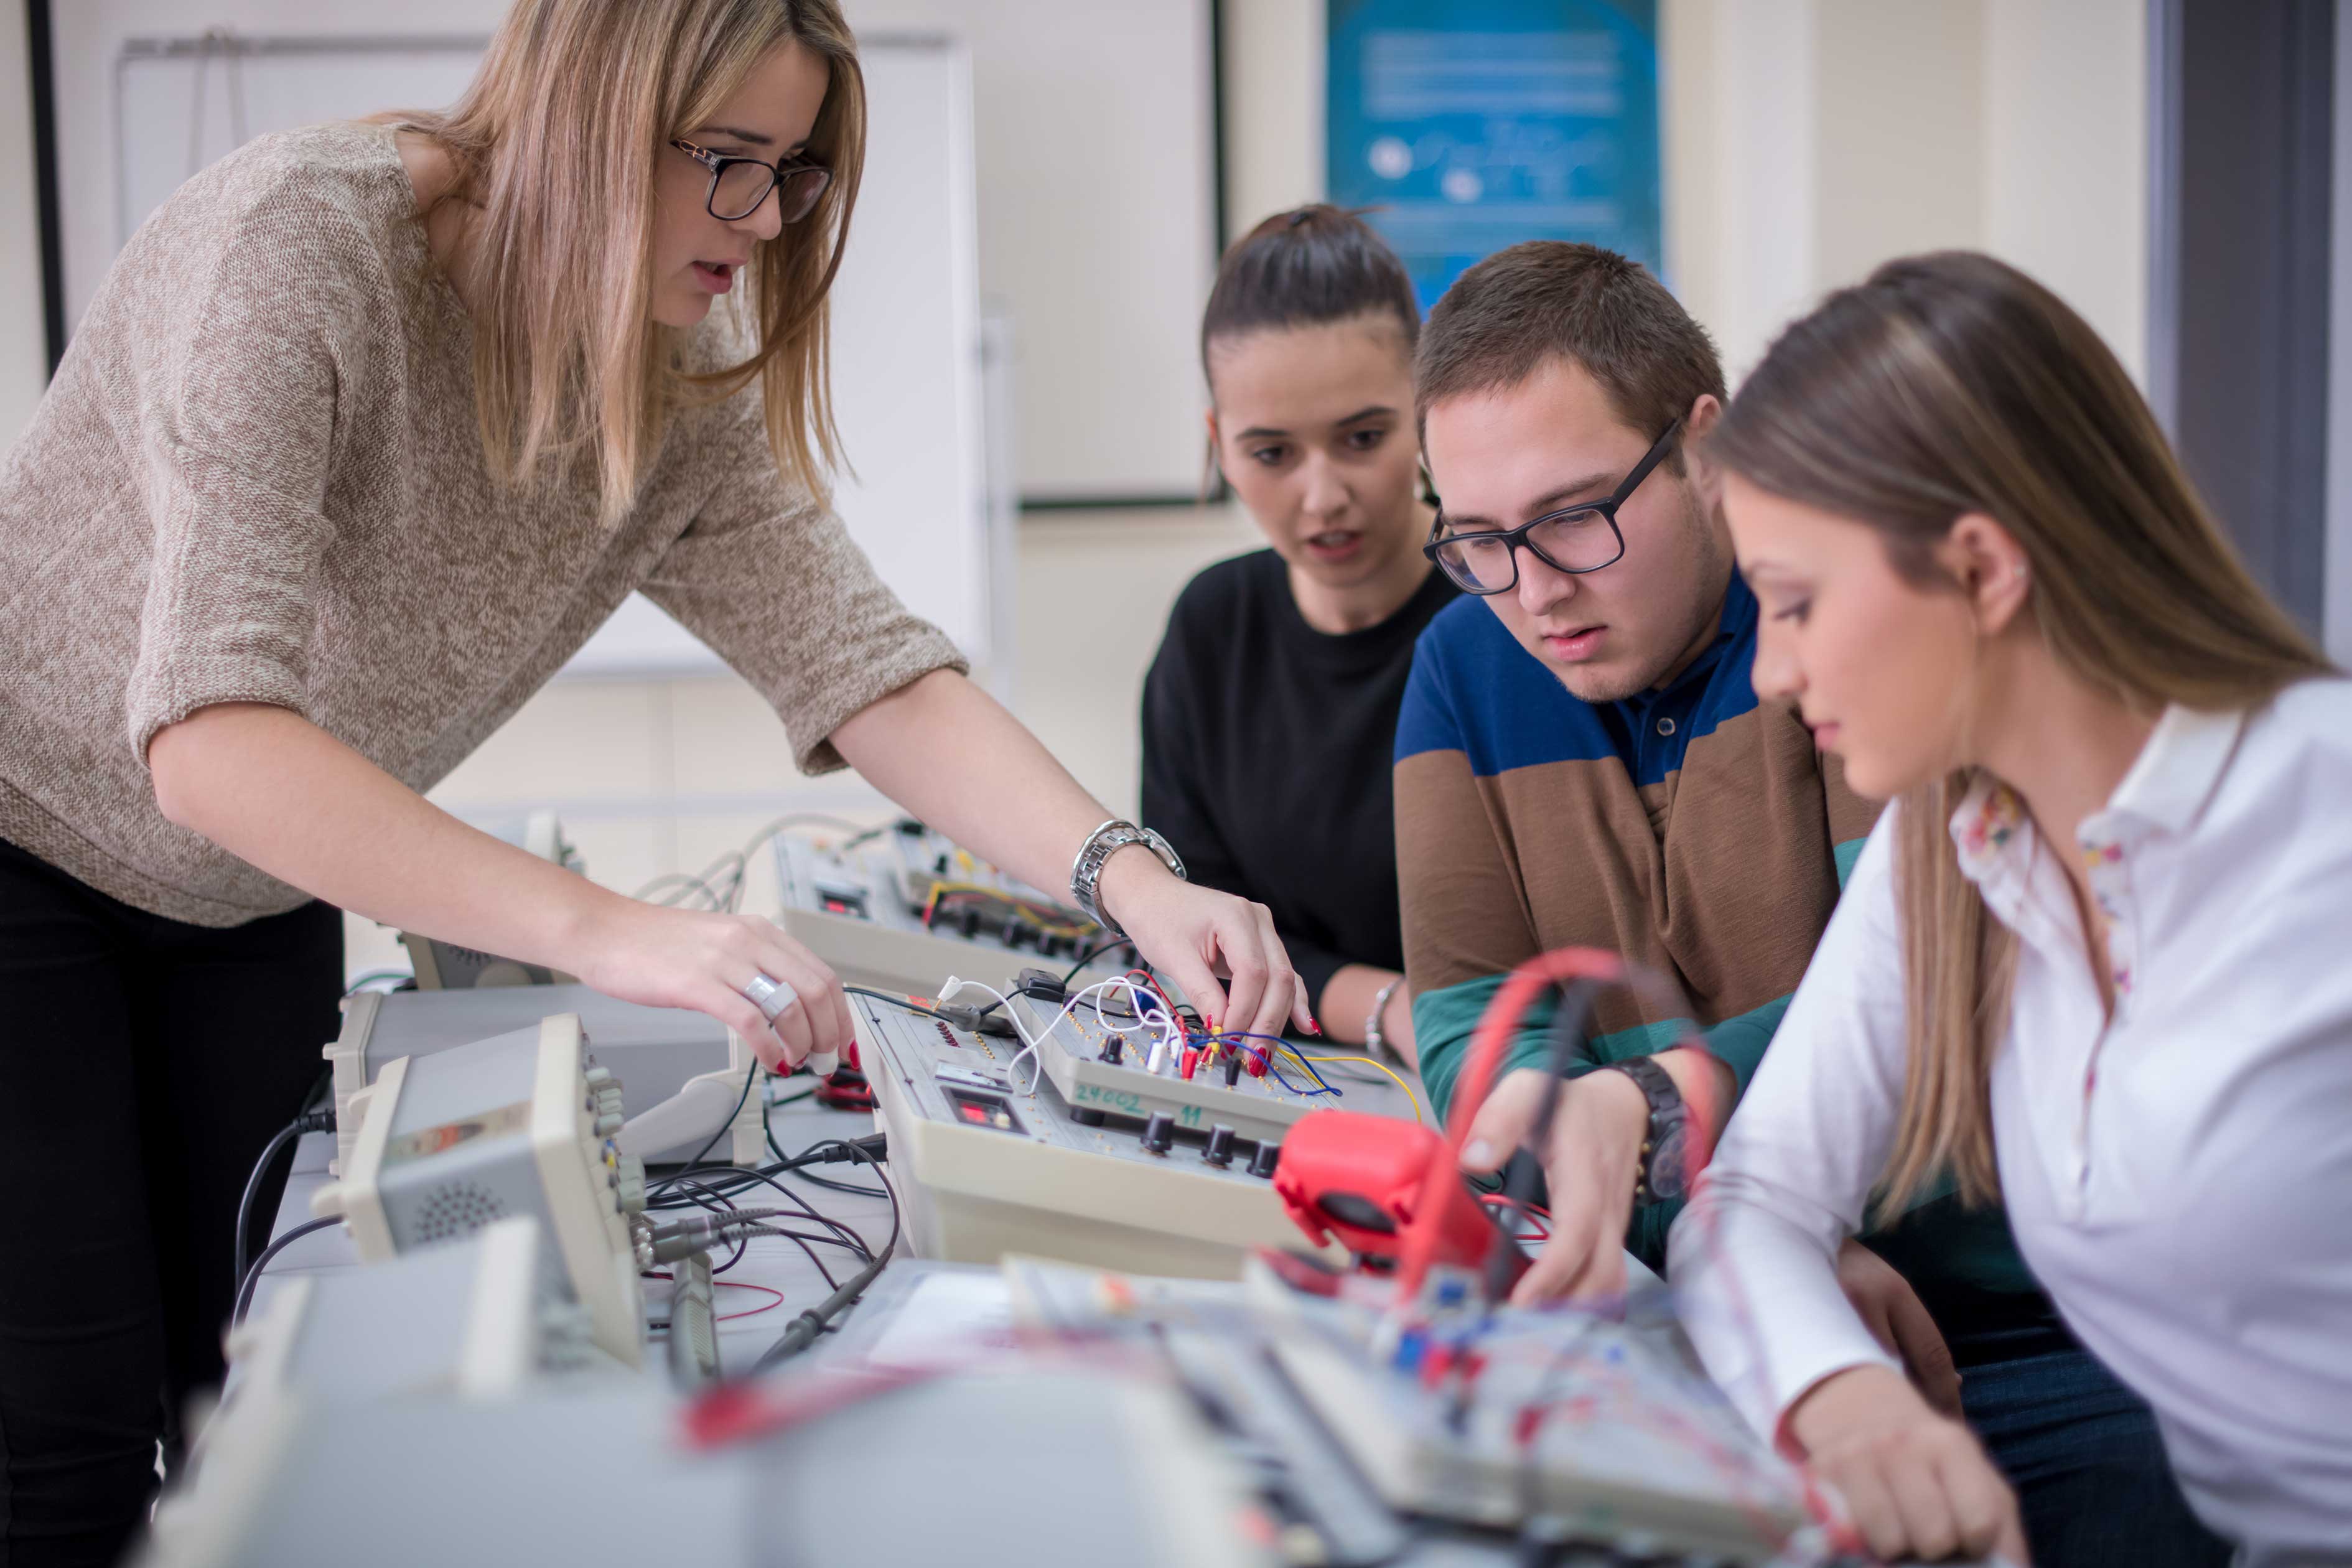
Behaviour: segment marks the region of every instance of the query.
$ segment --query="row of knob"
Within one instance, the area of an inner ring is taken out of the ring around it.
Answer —
[[[583,1077],[586,1087],[585,1108],[592,1117],[596,1136],[608,1139],[621,1129],[624,1122],[621,1080],[605,1067],[594,1066],[587,1068]]]
[[[1175,1122],[1171,1112],[1155,1111],[1149,1116],[1140,1139],[1144,1150],[1165,1158],[1174,1147]],[[1223,1124],[1213,1126],[1202,1153],[1204,1163],[1220,1167],[1229,1166],[1234,1159],[1236,1136],[1234,1128]],[[1271,1178],[1279,1162],[1281,1144],[1273,1141],[1260,1140],[1247,1167],[1252,1175]]]

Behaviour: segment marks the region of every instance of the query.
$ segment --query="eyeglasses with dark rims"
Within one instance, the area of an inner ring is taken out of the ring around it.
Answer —
[[[804,159],[787,158],[772,164],[761,159],[723,155],[683,139],[673,139],[670,143],[709,171],[712,179],[705,202],[709,214],[724,222],[737,222],[752,215],[773,191],[779,193],[780,222],[788,226],[807,217],[831,182],[831,170]]]
[[[1651,471],[1668,455],[1680,427],[1680,420],[1672,421],[1614,491],[1609,496],[1549,511],[1512,529],[1451,531],[1441,504],[1423,553],[1437,563],[1461,590],[1475,595],[1494,595],[1512,590],[1518,581],[1517,552],[1523,546],[1553,569],[1570,575],[1594,572],[1618,562],[1625,551],[1616,515]]]

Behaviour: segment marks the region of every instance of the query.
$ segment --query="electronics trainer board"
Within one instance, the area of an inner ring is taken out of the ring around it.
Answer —
[[[1299,1237],[1270,1185],[1285,1131],[1327,1099],[1244,1074],[1230,1087],[1213,1073],[1185,1079],[1103,1061],[1115,1044],[1118,1062],[1137,1063],[1139,1047],[1093,1016],[1013,995],[1023,1031],[1041,1043],[1038,1058],[1022,1061],[1019,1041],[969,1032],[869,997],[852,996],[864,1070],[872,1083],[918,1256],[984,1263],[1015,1252],[1156,1274],[1234,1279],[1252,1247],[1297,1246]],[[1409,1115],[1402,1091],[1349,1084],[1350,1104]]]
[[[950,973],[1017,969],[1018,963],[990,960],[1024,954],[1063,969],[1105,939],[1103,929],[1045,894],[1021,884],[919,823],[903,819],[887,827],[850,835],[789,833],[777,837],[772,854],[781,890],[779,924],[850,980],[898,989],[929,991]],[[1097,967],[1114,974],[1136,961],[1131,949],[1122,946],[1100,957]]]

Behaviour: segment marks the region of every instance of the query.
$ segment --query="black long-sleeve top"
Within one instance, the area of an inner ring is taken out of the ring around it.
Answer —
[[[1145,684],[1142,717],[1141,816],[1176,847],[1192,879],[1265,904],[1316,1010],[1330,976],[1349,963],[1402,969],[1391,785],[1395,724],[1418,634],[1457,591],[1435,570],[1403,607],[1376,626],[1336,636],[1314,630],[1300,615],[1281,558],[1269,549],[1220,563],[1201,572],[1180,595]]]

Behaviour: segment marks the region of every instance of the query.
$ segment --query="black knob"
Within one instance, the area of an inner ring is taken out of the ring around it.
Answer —
[[[1122,1062],[1123,1046],[1119,1036],[1112,1035],[1105,1042],[1099,1054],[1099,1060],[1108,1065],[1118,1066]]]
[[[1104,1125],[1107,1120],[1105,1112],[1098,1109],[1084,1107],[1073,1107],[1070,1113],[1073,1121],[1081,1126],[1097,1127]]]
[[[1235,1088],[1244,1065],[1242,1056],[1236,1051],[1228,1050],[1223,1061],[1223,1082],[1227,1088]]]
[[[1279,1161],[1281,1151],[1281,1143],[1272,1141],[1260,1141],[1249,1164],[1250,1174],[1269,1179],[1274,1174]]]
[[[1141,1144],[1144,1149],[1156,1154],[1165,1155],[1171,1149],[1174,1140],[1174,1122],[1171,1115],[1164,1111],[1157,1111],[1150,1115],[1141,1136]]]
[[[1204,1160],[1211,1164],[1222,1167],[1229,1164],[1234,1156],[1234,1131],[1230,1126],[1217,1125],[1211,1130],[1203,1153]]]

